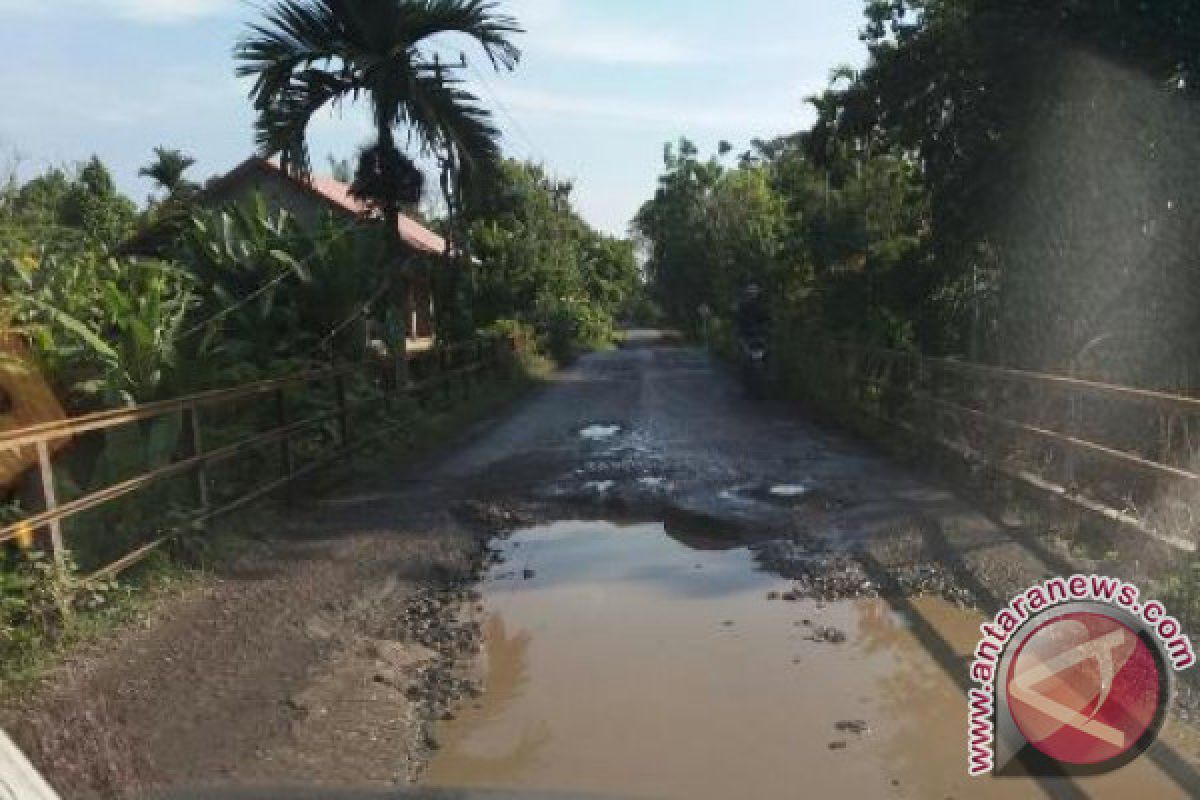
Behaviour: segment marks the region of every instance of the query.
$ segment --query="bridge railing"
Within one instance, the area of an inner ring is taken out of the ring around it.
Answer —
[[[1185,396],[1058,375],[924,356],[915,353],[828,342],[804,350],[801,369],[822,377],[803,388],[829,408],[852,409],[882,430],[899,430],[977,466],[1001,474],[1018,485],[1077,514],[1095,517],[1145,536],[1174,552],[1195,553],[1200,532],[1200,478],[1196,462],[1200,439],[1200,400]]]
[[[491,372],[511,377],[515,353],[511,342],[503,339],[480,339],[414,356],[405,369],[393,372],[369,365],[324,369],[142,405],[104,411],[0,433],[0,449],[36,452],[36,478],[24,493],[41,507],[0,527],[0,545],[49,550],[60,568],[66,567],[67,554],[89,553],[89,564],[81,565],[92,578],[110,578],[134,566],[181,533],[242,508],[370,445],[415,426],[415,407],[449,403],[471,396],[473,385]],[[117,513],[117,505],[140,500],[137,513]],[[87,515],[97,517],[69,532],[65,528]],[[69,443],[52,457],[56,443]],[[86,481],[70,473],[88,473]]]

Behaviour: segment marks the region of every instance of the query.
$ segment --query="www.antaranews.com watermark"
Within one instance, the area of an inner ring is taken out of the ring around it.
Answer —
[[[1159,601],[1143,602],[1138,587],[1119,579],[1095,575],[1076,575],[1047,580],[1019,594],[987,624],[981,626],[982,638],[975,651],[970,673],[974,686],[969,692],[968,767],[970,775],[1001,774],[1008,765],[1021,760],[1025,774],[1035,773],[1050,761],[1055,771],[1076,769],[1101,770],[1118,767],[1137,757],[1155,740],[1165,718],[1172,688],[1172,674],[1192,667],[1196,661],[1193,645],[1178,622]]]

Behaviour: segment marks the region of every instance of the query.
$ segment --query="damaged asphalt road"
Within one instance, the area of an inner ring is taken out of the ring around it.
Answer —
[[[157,610],[144,626],[78,656],[2,720],[66,797],[135,796],[150,788],[289,783],[379,787],[418,780],[440,746],[435,729],[480,701],[483,606],[474,583],[502,556],[488,542],[531,525],[563,519],[665,524],[667,535],[693,550],[717,552],[749,547],[760,567],[788,583],[762,603],[832,602],[849,598],[882,597],[901,611],[918,595],[933,595],[958,607],[988,608],[1034,581],[1063,570],[1063,557],[994,522],[934,479],[918,476],[863,444],[806,418],[798,410],[751,401],[730,374],[700,350],[668,344],[651,332],[634,333],[627,348],[586,356],[517,408],[476,428],[437,458],[417,464],[391,463],[358,472],[331,492],[300,502],[250,550],[205,583]],[[836,646],[846,637],[839,629],[805,625],[806,639]],[[513,580],[534,580],[536,569],[514,567]],[[961,666],[950,654],[942,666],[949,674]]]
[[[752,401],[731,374],[698,349],[659,345],[647,331],[625,349],[591,355],[560,376],[552,390],[544,392],[473,445],[443,459],[431,477],[434,482],[464,485],[475,500],[519,511],[527,518],[573,518],[665,522],[670,535],[698,548],[754,547],[765,567],[798,580],[800,590],[832,598],[879,590],[854,554],[870,552],[873,564],[890,570],[889,581],[909,593],[937,593],[964,604],[988,601],[972,596],[980,589],[1001,597],[1054,570],[1042,553],[1035,552],[929,476],[919,477],[861,442],[807,419],[798,409]]]

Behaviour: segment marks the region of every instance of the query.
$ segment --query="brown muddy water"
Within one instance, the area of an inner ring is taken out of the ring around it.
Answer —
[[[586,792],[615,797],[707,798],[756,797],[949,798],[1038,796],[1043,793],[1028,779],[969,779],[966,774],[966,703],[946,668],[965,670],[981,618],[933,598],[915,599],[904,613],[875,598],[833,603],[769,601],[767,593],[786,591],[789,583],[757,569],[749,550],[699,551],[669,537],[663,526],[566,522],[519,533],[498,544],[508,558],[484,579],[485,695],[436,731],[440,747],[423,782],[431,786]],[[1081,782],[1086,794],[1099,797],[1181,797],[1176,787],[1144,761],[1118,773]],[[948,667],[936,661],[914,631],[933,629],[961,659]]]

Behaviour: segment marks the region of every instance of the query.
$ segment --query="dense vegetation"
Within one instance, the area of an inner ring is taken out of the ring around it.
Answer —
[[[484,1],[279,0],[236,46],[239,73],[252,79],[260,155],[273,156],[301,180],[309,176],[306,130],[313,115],[327,103],[365,101],[376,123],[376,137],[351,160],[329,159],[372,212],[360,220],[305,223],[257,198],[234,207],[214,207],[190,174],[196,160],[179,150],[159,146],[139,174],[156,184],[143,210],[120,192],[100,158],[19,181],[15,169],[0,189],[0,324],[6,342],[0,368],[41,371],[71,413],[157,400],[340,362],[382,366],[349,381],[349,407],[372,409],[414,428],[436,429],[438,413],[380,397],[396,371],[378,360],[399,352],[406,331],[402,303],[410,270],[428,269],[435,279],[437,339],[449,345],[490,330],[546,346],[559,358],[611,342],[616,320],[636,305],[641,282],[631,243],[598,234],[570,207],[570,186],[556,182],[537,166],[504,161],[490,114],[460,83],[468,62],[442,64],[429,40],[446,33],[470,36],[497,69],[514,68],[520,53],[510,40],[518,24]],[[55,463],[59,500],[66,502],[173,461],[186,445],[181,413],[76,439]],[[186,530],[195,511],[194,479],[170,479],[68,522],[67,546],[84,571],[110,562],[163,530]],[[57,635],[65,606],[99,596],[61,575],[42,553],[8,552],[0,553],[0,656],[29,652],[44,635]],[[396,216],[433,195],[415,164],[419,156],[435,165],[442,218],[427,220],[451,243],[443,258],[415,257],[394,236]],[[274,405],[261,403],[206,422],[205,446],[218,447],[279,424]],[[257,485],[278,468],[278,455],[256,451],[223,467],[211,490],[218,505],[223,491]],[[31,484],[8,487],[0,521],[18,520],[41,502]],[[322,386],[285,401],[308,417],[332,405],[333,386]],[[307,442],[292,440],[301,458]]]
[[[472,271],[475,299],[472,305],[480,323],[491,324],[508,319],[531,326],[543,334],[554,357],[568,359],[575,348],[601,346],[611,342],[617,320],[633,313],[640,297],[640,276],[631,242],[606,236],[593,230],[570,206],[571,185],[552,179],[537,165],[507,161],[497,169],[497,179],[468,203],[471,249],[477,260]]]
[[[69,407],[78,411],[150,400],[291,371],[337,359],[363,359],[367,328],[398,335],[400,322],[386,296],[389,242],[375,225],[342,226],[331,220],[309,229],[288,215],[255,203],[218,210],[192,205],[194,190],[175,188],[143,213],[112,188],[112,177],[100,161],[93,160],[75,171],[56,169],[22,184],[12,182],[0,192],[0,284],[7,298],[5,312]],[[597,234],[570,208],[568,187],[553,182],[536,166],[505,161],[469,211],[472,257],[468,279],[453,281],[454,294],[442,293],[443,333],[467,336],[508,319],[534,327],[562,357],[577,349],[610,342],[615,321],[637,296],[639,275],[630,243]],[[116,245],[142,225],[155,224],[167,214],[177,217],[185,209],[159,259],[124,257]],[[444,278],[454,267],[433,270]]]
[[[752,275],[768,283],[783,344],[800,331],[1165,387],[1193,386],[1199,356],[1195,335],[1200,286],[1190,265],[1200,221],[1190,190],[1200,182],[1196,172],[1197,6],[1186,1],[1093,3],[980,0],[869,0],[863,34],[871,56],[864,70],[838,69],[828,90],[810,101],[818,117],[810,130],[753,146],[736,161],[728,151],[703,161],[688,143],[669,151],[659,190],[636,219],[635,229],[647,244],[652,291],[680,323],[695,328],[703,305],[727,322],[738,284]]]

